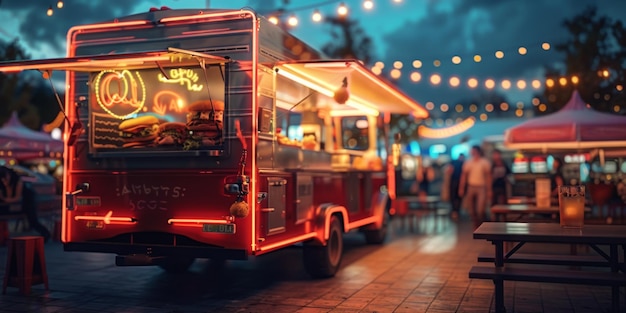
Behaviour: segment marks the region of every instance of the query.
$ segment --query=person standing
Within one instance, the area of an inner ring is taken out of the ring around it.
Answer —
[[[449,165],[446,169],[446,173],[449,183],[449,199],[452,210],[451,213],[451,218],[455,220],[458,219],[460,212],[462,198],[459,194],[459,188],[462,169],[465,160],[465,156],[462,152],[456,160],[451,161]]]
[[[552,203],[556,202],[558,205],[558,186],[561,186],[565,184],[565,180],[563,174],[563,163],[560,158],[554,157],[552,164],[552,168],[550,172],[551,194],[551,201]]]
[[[486,218],[486,201],[492,197],[491,163],[483,156],[482,149],[476,145],[470,149],[470,158],[463,164],[459,188],[458,192],[461,197],[465,197],[465,202],[468,207],[471,216],[474,223],[474,228],[477,228]]]
[[[493,196],[491,200],[491,204],[507,204],[507,188],[509,184],[509,179],[511,172],[509,167],[502,158],[501,151],[495,149],[492,153],[492,179],[493,181],[492,186]]]

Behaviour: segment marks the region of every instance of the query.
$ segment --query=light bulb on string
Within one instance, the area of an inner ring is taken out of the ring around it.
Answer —
[[[312,20],[315,22],[320,22],[322,20],[322,16],[320,11],[318,10],[320,9],[315,9],[315,10],[312,16]]]
[[[373,0],[364,0],[363,3],[363,7],[365,10],[369,10],[373,9],[374,5],[374,4]]]
[[[46,15],[47,13],[47,16],[52,16],[53,14],[53,10],[51,6],[47,9]]]
[[[63,8],[64,4],[62,0],[59,0],[57,3],[57,8],[59,8],[59,9]]]
[[[341,2],[338,8],[337,9],[337,14],[340,16],[346,16],[348,13],[348,9],[345,3]]]
[[[288,21],[287,21],[289,26],[294,27],[298,25],[298,20],[296,16],[295,15],[291,15],[288,19]]]
[[[275,16],[270,16],[268,19],[269,22],[275,25],[277,25],[279,22],[278,18]]]

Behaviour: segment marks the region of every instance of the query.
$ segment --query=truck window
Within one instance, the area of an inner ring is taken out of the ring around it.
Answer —
[[[225,86],[218,66],[207,67],[207,78],[200,67],[129,70],[112,71],[108,70],[92,73],[90,78],[91,90],[89,101],[89,117],[90,151],[94,153],[119,152],[126,152],[131,155],[142,152],[136,155],[151,155],[144,152],[203,150],[223,149],[223,133],[227,108],[224,102]]]
[[[342,144],[343,148],[348,150],[352,150],[363,151],[368,150],[370,145],[369,140],[368,134],[369,130],[369,123],[367,117],[363,116],[357,117],[346,117],[342,118],[341,122]]]

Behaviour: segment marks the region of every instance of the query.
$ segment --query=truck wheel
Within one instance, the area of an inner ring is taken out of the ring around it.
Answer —
[[[305,245],[303,251],[303,260],[306,271],[314,278],[325,278],[334,276],[339,269],[343,254],[343,229],[341,222],[337,216],[331,216],[329,236],[326,245],[322,246],[314,245]]]
[[[169,273],[181,273],[187,271],[190,266],[192,265],[196,258],[191,257],[171,256],[172,257],[167,257],[158,264],[163,270]]]
[[[389,212],[385,211],[382,224],[380,229],[376,229],[364,230],[363,232],[365,236],[366,243],[371,244],[381,244],[385,241],[389,226],[390,221],[390,217]]]

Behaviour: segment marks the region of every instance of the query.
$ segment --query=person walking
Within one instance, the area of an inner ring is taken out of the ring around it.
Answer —
[[[509,185],[509,179],[511,172],[510,168],[504,161],[500,150],[495,149],[492,153],[492,179],[493,181],[492,186],[493,196],[491,200],[491,205],[498,204],[506,204],[508,196],[507,195],[507,189]]]
[[[465,197],[465,202],[468,208],[474,224],[474,228],[477,228],[482,222],[486,220],[486,201],[492,197],[491,163],[484,157],[482,150],[479,146],[475,145],[470,149],[470,158],[463,164],[458,193],[461,197]]]
[[[449,193],[449,201],[452,209],[451,214],[451,218],[456,221],[460,215],[460,210],[462,201],[462,197],[459,195],[460,177],[461,179],[462,170],[465,159],[465,155],[462,153],[454,160],[452,160],[446,169],[446,175],[449,183],[448,187]]]

